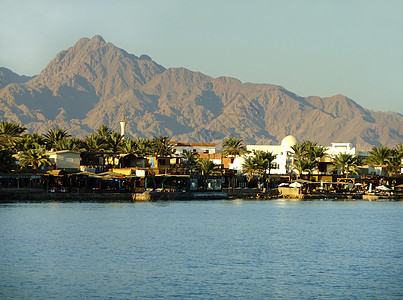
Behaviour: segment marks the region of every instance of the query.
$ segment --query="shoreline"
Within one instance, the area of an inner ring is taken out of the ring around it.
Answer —
[[[79,202],[102,203],[118,202],[125,203],[144,202],[167,201],[218,200],[238,200],[265,201],[272,200],[307,201],[321,200],[324,201],[354,201],[358,200],[365,201],[403,201],[403,195],[397,195],[389,196],[387,195],[369,195],[339,194],[302,194],[295,196],[283,196],[276,193],[268,194],[262,194],[255,191],[236,190],[229,193],[224,191],[218,192],[170,192],[172,193],[156,192],[133,193],[127,192],[81,192],[77,193],[71,192],[59,193],[50,193],[43,190],[31,189],[10,189],[6,190],[0,190],[0,204],[11,203],[25,203],[58,202]]]

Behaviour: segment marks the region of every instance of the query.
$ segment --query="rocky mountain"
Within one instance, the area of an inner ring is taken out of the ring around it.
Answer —
[[[0,89],[4,88],[6,86],[11,83],[23,83],[29,81],[32,77],[22,75],[22,76],[19,75],[6,68],[2,67],[0,67]]]
[[[31,78],[20,76],[4,68],[0,68],[0,119],[24,124],[32,132],[43,133],[55,126],[63,127],[75,136],[84,136],[104,124],[119,131],[119,122],[124,115],[128,120],[127,133],[133,137],[151,137],[155,135],[167,135],[184,142],[221,142],[226,136],[239,136],[248,144],[260,143],[279,143],[284,136],[291,134],[302,140],[314,140],[323,145],[328,145],[332,142],[350,142],[362,149],[368,149],[374,145],[395,145],[403,142],[403,116],[399,113],[371,111],[362,107],[352,100],[342,95],[325,98],[315,97],[300,97],[280,86],[265,84],[243,83],[237,79],[226,77],[214,78],[182,68],[164,68],[145,55],[138,57],[104,41],[100,36],[81,39],[72,47],[59,53],[40,74]]]

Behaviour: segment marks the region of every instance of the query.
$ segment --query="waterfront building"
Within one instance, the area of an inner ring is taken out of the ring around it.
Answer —
[[[55,165],[56,169],[62,169],[70,171],[76,171],[80,170],[80,152],[76,151],[66,150],[62,150],[58,151],[49,151],[45,154],[49,156],[49,160]]]
[[[273,169],[271,169],[271,174],[288,174],[295,173],[293,170],[293,166],[294,160],[292,147],[298,142],[297,138],[291,135],[287,135],[281,142],[280,145],[247,145],[247,150],[251,152],[245,156],[248,157],[253,156],[253,151],[260,151],[271,152],[277,156],[273,163]],[[245,157],[239,157],[237,156],[234,160],[232,164],[230,164],[230,168],[239,171],[243,170],[242,166],[245,161]]]
[[[172,144],[174,144],[174,148],[175,152],[174,151],[174,156],[181,156],[185,150],[188,151],[196,153],[203,153],[212,154],[216,153],[216,147],[215,143],[186,143],[174,141],[171,141]]]
[[[331,145],[332,146],[328,147],[327,153],[330,157],[334,157],[342,153],[346,154],[357,155],[357,152],[355,147],[352,147],[350,143],[331,143]]]

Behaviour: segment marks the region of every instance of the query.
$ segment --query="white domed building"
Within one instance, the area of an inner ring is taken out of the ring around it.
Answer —
[[[269,151],[278,156],[274,161],[275,168],[271,169],[271,174],[286,174],[295,173],[292,166],[294,158],[293,157],[293,150],[290,148],[298,142],[297,138],[292,135],[289,135],[283,138],[280,145],[247,145],[247,150],[251,152],[247,156],[253,156],[253,150]],[[234,163],[230,165],[230,168],[238,170],[242,170],[243,158],[234,159]]]
[[[289,135],[287,136],[281,141],[281,145],[279,146],[284,147],[291,148],[293,146],[298,143],[298,141],[293,135]]]

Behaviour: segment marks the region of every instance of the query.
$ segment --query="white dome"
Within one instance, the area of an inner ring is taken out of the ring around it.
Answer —
[[[298,141],[293,135],[289,135],[284,138],[283,139],[281,142],[281,146],[289,148],[293,146],[297,143],[298,143]]]

